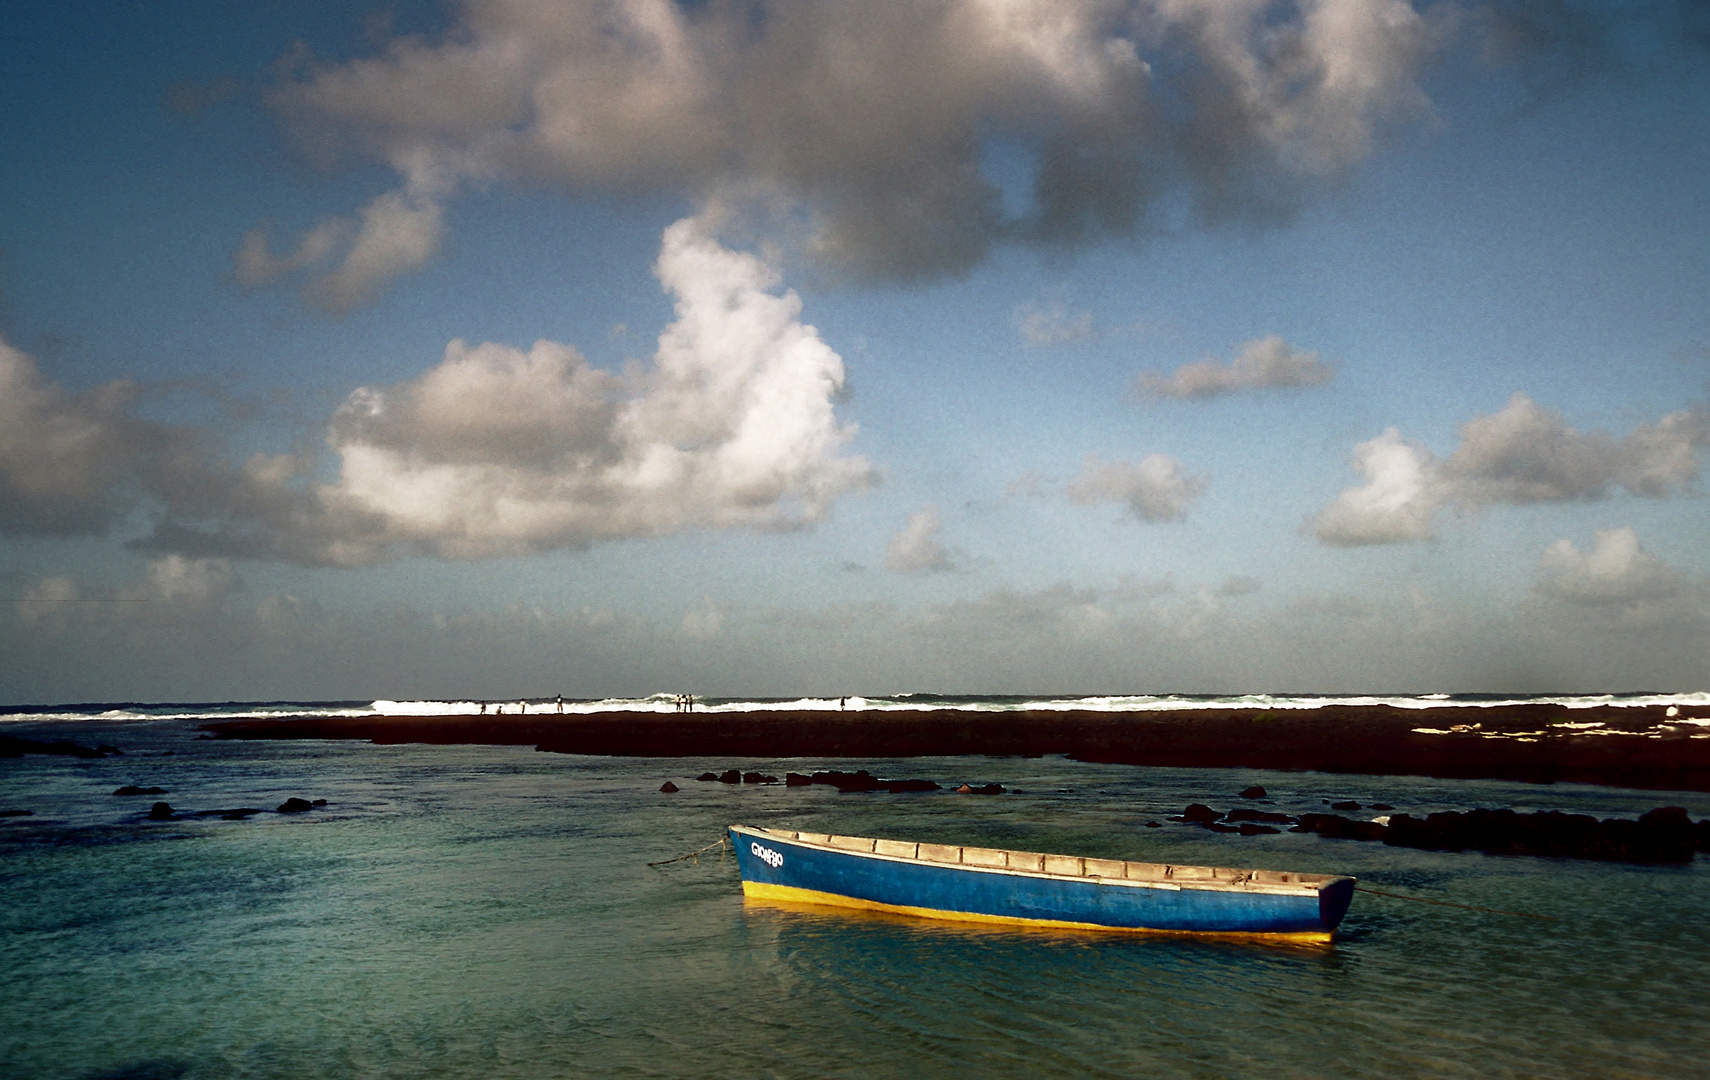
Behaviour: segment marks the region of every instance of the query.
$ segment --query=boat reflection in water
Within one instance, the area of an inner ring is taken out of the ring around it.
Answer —
[[[1352,877],[1162,864],[735,826],[729,830],[737,855],[745,897],[873,910],[945,920],[1077,929],[1328,942],[1348,909],[1356,881]]]

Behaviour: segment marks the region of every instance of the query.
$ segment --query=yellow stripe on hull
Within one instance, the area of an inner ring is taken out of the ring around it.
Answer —
[[[1016,917],[898,905],[789,886],[744,880],[742,884],[747,899],[838,907],[941,920],[1024,927],[1152,934],[1297,943],[1329,943],[1333,934],[1328,931],[1274,932],[1201,931],[1112,926],[1086,922]]]

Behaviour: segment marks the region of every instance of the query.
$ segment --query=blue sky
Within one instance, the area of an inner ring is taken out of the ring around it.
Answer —
[[[456,5],[23,5],[2,80],[12,119],[0,132],[0,589],[0,700],[739,693],[1697,690],[1710,662],[1710,557],[1701,465],[1710,439],[1710,21],[1701,4],[923,0],[863,16],[836,4],[485,1]]]

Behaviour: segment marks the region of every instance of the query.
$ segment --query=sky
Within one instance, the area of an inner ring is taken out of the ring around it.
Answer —
[[[1577,693],[1710,689],[1710,197],[1710,5],[1698,0],[893,0],[466,0],[460,3],[22,3],[8,7],[0,173],[0,702],[956,693]]]

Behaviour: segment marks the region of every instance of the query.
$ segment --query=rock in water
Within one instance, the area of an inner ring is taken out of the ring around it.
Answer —
[[[149,820],[170,820],[174,813],[173,809],[168,803],[162,802],[155,802],[148,815]]]
[[[113,796],[155,795],[168,793],[166,789],[157,786],[145,787],[130,785],[126,785],[114,790]]]
[[[1307,813],[1300,815],[1298,824],[1292,828],[1291,832],[1315,833],[1326,838],[1376,841],[1390,839],[1390,830],[1386,826],[1375,822],[1352,820],[1336,815]]]
[[[1239,794],[1240,797],[1248,799],[1266,798],[1267,792],[1264,787],[1255,785],[1244,789]]]
[[[928,780],[918,779],[912,779],[892,780],[886,783],[887,790],[892,793],[935,791],[941,789],[937,783]]]
[[[1289,815],[1250,809],[1236,809],[1231,811],[1224,817],[1227,822],[1243,822],[1294,823],[1295,819]]]
[[[677,793],[680,789],[672,782],[668,780],[662,784],[659,790],[662,793]]]
[[[306,800],[296,797],[290,797],[276,809],[278,813],[299,813],[313,809],[313,804]]]

